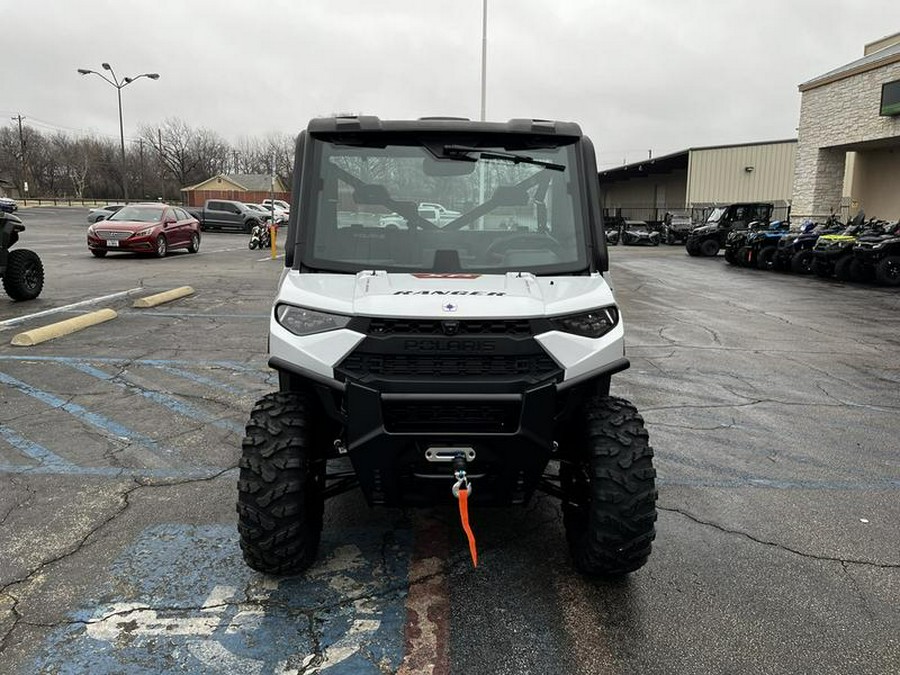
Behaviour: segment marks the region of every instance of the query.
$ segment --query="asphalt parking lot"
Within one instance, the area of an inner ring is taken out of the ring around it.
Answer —
[[[722,259],[689,258],[681,247],[612,247],[614,284],[627,326],[627,354],[633,366],[613,380],[613,393],[631,399],[644,415],[656,453],[660,508],[654,552],[647,566],[619,584],[585,579],[572,570],[556,501],[540,495],[525,509],[497,509],[471,513],[479,544],[479,567],[473,570],[453,506],[426,511],[370,510],[356,493],[329,501],[319,560],[306,576],[273,580],[242,565],[235,528],[236,470],[243,425],[256,398],[278,386],[266,363],[267,313],[281,266],[268,252],[248,251],[244,234],[205,233],[198,255],[177,252],[162,260],[122,255],[92,259],[84,242],[86,209],[42,208],[20,210],[27,227],[20,245],[38,251],[48,272],[44,293],[32,303],[14,303],[0,295],[0,673],[507,673],[898,673],[900,664],[900,295],[897,290],[729,267]],[[116,320],[33,347],[10,346],[14,333],[103,307],[117,310]],[[133,298],[187,284],[195,294],[153,309],[134,309]]]

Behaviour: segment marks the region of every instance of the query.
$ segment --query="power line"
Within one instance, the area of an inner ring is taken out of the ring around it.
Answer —
[[[87,129],[66,126],[50,122],[33,117],[27,117],[31,126],[45,130],[60,131],[74,134],[81,137],[98,138],[98,137],[119,141],[119,135],[110,135]],[[138,138],[126,137],[126,140],[134,141],[140,140]]]

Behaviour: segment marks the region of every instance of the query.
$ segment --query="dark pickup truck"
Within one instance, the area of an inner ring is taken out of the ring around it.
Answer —
[[[195,207],[185,209],[199,221],[202,230],[219,229],[235,229],[249,234],[253,228],[269,218],[265,215],[251,209],[242,202],[225,200],[207,200],[204,206],[199,208]]]

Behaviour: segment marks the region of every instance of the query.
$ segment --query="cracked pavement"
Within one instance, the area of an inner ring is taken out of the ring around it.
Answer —
[[[23,351],[7,345],[15,329],[0,330],[0,372],[34,389],[0,388],[0,675],[36,673],[458,673],[854,673],[879,675],[900,672],[900,305],[900,292],[730,267],[721,259],[688,258],[681,247],[612,248],[613,280],[626,325],[627,355],[633,366],[613,379],[613,394],[633,400],[647,423],[658,473],[659,517],[653,555],[645,568],[619,583],[583,578],[571,568],[557,500],[539,493],[527,507],[472,511],[480,567],[473,569],[454,508],[419,511],[370,510],[354,492],[329,501],[319,560],[306,576],[276,580],[244,567],[236,541],[234,506],[240,431],[254,400],[277,384],[265,367],[266,316],[279,269],[248,252],[242,236],[205,233],[200,256],[155,260],[113,256],[94,260],[83,249],[83,211],[37,209],[26,212],[29,247],[41,253],[48,271],[46,291],[35,304],[0,304],[0,320],[130,288],[149,294],[180,285],[193,285],[196,295],[143,313],[130,308],[131,297],[111,303],[121,316],[106,325]],[[417,558],[421,544],[431,545],[431,557]],[[433,649],[429,660],[408,650]]]

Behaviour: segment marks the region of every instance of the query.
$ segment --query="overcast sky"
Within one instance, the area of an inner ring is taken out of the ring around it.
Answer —
[[[232,142],[243,136],[299,132],[310,118],[340,112],[406,119],[429,115],[480,116],[483,0],[0,0],[3,49],[0,58],[0,113],[6,118],[22,113],[35,128],[118,137],[116,91],[94,75],[80,76],[76,68],[97,69],[109,61],[119,78],[158,71],[160,80],[142,79],[122,90],[126,136],[135,136],[140,124],[156,125],[170,116],[218,132]],[[864,44],[900,31],[900,1],[891,0],[488,0],[487,120],[532,117],[578,121],[595,142],[601,168],[698,146],[795,138],[800,100],[797,85],[862,56]]]

